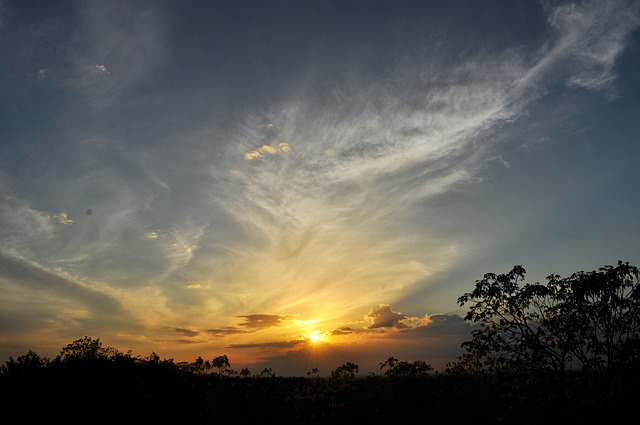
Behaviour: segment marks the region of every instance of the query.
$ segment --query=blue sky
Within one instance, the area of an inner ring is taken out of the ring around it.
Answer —
[[[438,368],[456,357],[471,328],[456,300],[487,272],[505,273],[514,265],[524,265],[530,282],[623,261],[640,264],[639,194],[640,5],[637,1],[257,2],[0,1],[0,357],[18,356],[30,349],[53,358],[65,344],[87,335],[124,351],[189,361],[226,354],[234,368],[248,367],[255,372],[269,366],[278,374],[303,375],[315,366],[325,373],[350,360],[367,373],[390,356],[403,360],[424,360]]]

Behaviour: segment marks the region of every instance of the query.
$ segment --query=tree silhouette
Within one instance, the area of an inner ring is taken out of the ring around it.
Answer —
[[[221,375],[225,374],[229,374],[233,372],[230,368],[231,367],[227,356],[225,355],[221,355],[223,356],[218,356],[213,359],[211,363],[212,367],[214,367],[218,369],[218,374]]]
[[[413,362],[401,361],[393,357],[389,357],[386,361],[380,364],[380,370],[387,368],[385,372],[385,376],[392,377],[424,377],[429,376],[429,372],[433,371],[433,368],[424,361],[418,360]]]
[[[260,378],[271,378],[276,376],[271,367],[267,367],[269,368],[264,368],[257,376]]]
[[[342,365],[337,367],[335,370],[331,372],[331,379],[339,379],[347,381],[348,380],[352,380],[359,371],[359,365],[349,362],[347,362]]]
[[[640,291],[638,268],[619,261],[617,267],[605,266],[591,272],[578,272],[565,279],[557,275],[548,275],[546,286],[538,283],[520,285],[526,275],[523,266],[516,266],[506,274],[487,273],[477,282],[474,290],[461,296],[458,300],[460,306],[472,303],[465,318],[480,324],[480,328],[472,331],[472,339],[461,344],[467,350],[450,369],[470,371],[530,371],[543,370],[564,372],[568,366],[578,367],[587,372],[609,371],[638,365],[640,343]]]
[[[21,376],[33,374],[47,367],[50,361],[47,357],[41,357],[36,353],[29,349],[25,355],[18,356],[15,360],[10,356],[4,365],[0,365],[0,374],[6,376],[14,375]]]
[[[110,347],[103,348],[99,338],[94,340],[90,337],[86,336],[74,341],[61,349],[59,358],[63,361],[66,361],[74,359],[88,360],[92,360],[104,358],[105,359],[111,357],[117,350]]]

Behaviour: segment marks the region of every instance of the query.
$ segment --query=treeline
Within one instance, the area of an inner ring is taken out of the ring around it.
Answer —
[[[175,362],[153,353],[143,358],[102,345],[99,339],[87,337],[69,343],[53,361],[31,351],[0,366],[0,397],[5,415],[29,422],[57,419],[75,422],[113,420],[128,422],[204,424],[228,421],[235,423],[265,422],[323,424],[337,421],[402,423],[424,421],[537,424],[541,421],[562,421],[570,423],[596,423],[623,420],[635,413],[635,404],[640,394],[640,289],[638,268],[619,261],[617,266],[605,266],[591,272],[577,272],[566,278],[550,274],[546,284],[524,283],[525,269],[517,265],[507,274],[485,274],[472,291],[458,298],[460,305],[471,304],[466,319],[481,325],[463,345],[465,352],[442,372],[435,372],[425,361],[402,361],[392,357],[380,363],[381,375],[358,376],[358,365],[348,362],[333,370],[328,378],[320,377],[316,368],[299,378],[277,377],[269,367],[253,375],[248,369],[235,372],[225,354],[208,360],[199,357],[192,362]]]
[[[622,420],[635,410],[635,402],[640,394],[640,376],[634,371],[609,376],[587,373],[503,373],[470,374],[451,369],[437,374],[423,361],[400,361],[392,357],[380,364],[383,374],[359,377],[357,364],[348,362],[333,370],[329,377],[320,377],[314,368],[304,377],[278,377],[268,368],[256,374],[234,373],[225,355],[210,360],[211,369],[206,368],[207,362],[199,358],[192,362],[175,362],[170,359],[160,359],[155,353],[143,359],[102,345],[99,340],[86,337],[67,345],[53,361],[31,352],[8,361],[1,367],[0,392],[4,415],[29,423],[64,419],[73,423],[111,421],[149,423],[213,424],[228,421],[238,424],[262,422],[321,424],[349,421],[360,423],[376,421],[392,424],[406,424],[418,420],[441,421],[449,424],[488,423],[538,424],[542,421],[560,421],[589,423]]]

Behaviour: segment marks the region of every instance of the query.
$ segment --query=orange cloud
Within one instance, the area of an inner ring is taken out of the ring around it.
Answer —
[[[261,158],[267,154],[272,155],[276,155],[280,153],[286,153],[291,151],[290,145],[286,142],[282,142],[276,147],[269,145],[264,145],[258,149],[245,153],[244,158],[248,161]]]

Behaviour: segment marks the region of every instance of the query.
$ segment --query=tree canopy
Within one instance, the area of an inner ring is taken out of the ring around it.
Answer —
[[[478,323],[480,327],[472,332],[472,340],[462,343],[466,351],[449,370],[501,372],[508,371],[550,371],[563,372],[568,369],[577,369],[591,373],[616,371],[638,366],[640,358],[640,289],[638,268],[619,261],[617,266],[605,266],[590,272],[579,271],[564,279],[555,274],[547,277],[547,284],[523,283],[526,271],[519,264],[506,274],[486,273],[482,279],[476,281],[475,289],[458,298],[460,306],[471,304],[465,319]]]

